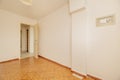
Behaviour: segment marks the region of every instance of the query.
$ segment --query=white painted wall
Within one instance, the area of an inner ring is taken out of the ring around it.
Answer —
[[[120,8],[118,9],[119,6],[117,5],[120,5],[120,2],[117,2],[120,0],[87,0],[88,6],[88,45],[87,62],[87,73],[101,78],[104,80],[120,80],[120,47],[120,25],[118,25],[118,18],[120,18],[120,13],[118,13],[118,10],[120,10]],[[99,17],[111,15],[112,14],[114,14],[116,17],[116,24],[114,25],[104,26],[100,27],[96,27],[96,21],[95,21],[97,17]]]
[[[19,58],[20,56],[20,23],[24,23],[32,25],[36,23],[36,21],[34,20],[32,20],[28,18],[22,17],[18,15],[8,12],[9,11],[0,10],[0,62],[2,61],[11,60],[9,59]]]
[[[52,13],[40,20],[39,25],[40,23],[40,41],[39,39],[40,45],[40,55],[52,60],[56,61],[57,62],[66,66],[70,67],[70,62],[71,64],[70,59],[71,61],[70,54],[70,37],[71,21],[71,17],[70,17],[68,5],[66,5],[64,6]]]

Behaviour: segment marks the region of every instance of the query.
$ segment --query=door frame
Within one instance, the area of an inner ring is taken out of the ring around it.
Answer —
[[[28,52],[30,52],[30,47],[29,49],[30,45],[30,25],[24,23],[20,23],[20,60],[21,58],[21,53],[23,52],[22,49],[22,25],[25,25],[29,27],[26,29],[26,39],[27,43],[26,44],[26,52],[30,53]]]
[[[32,25],[31,25],[24,23],[20,23],[20,59],[21,59],[21,55],[22,47],[21,49],[22,45],[21,44],[22,44],[21,40],[22,42],[22,38],[21,34],[22,36],[21,31],[21,24],[29,25],[29,36],[28,40],[29,38],[28,43],[28,48],[30,52],[30,46],[31,48],[30,42],[31,44],[30,39],[30,35],[31,37],[30,32],[30,28],[34,29],[33,30],[33,43],[32,41],[33,45],[32,48],[33,46],[33,56],[36,58],[38,58],[39,50],[39,25],[38,24]],[[36,42],[37,40],[37,44]]]

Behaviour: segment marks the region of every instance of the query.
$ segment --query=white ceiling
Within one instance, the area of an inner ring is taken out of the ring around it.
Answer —
[[[47,15],[58,8],[59,8],[69,2],[67,1],[69,0],[33,0],[33,2],[32,6],[28,6],[23,4],[18,0],[0,0],[0,9],[3,9],[17,14],[31,18],[35,19],[39,19]]]

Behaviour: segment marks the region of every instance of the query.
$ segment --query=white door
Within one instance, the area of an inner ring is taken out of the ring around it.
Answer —
[[[39,50],[39,27],[37,23],[35,26],[34,24],[34,57],[37,58],[38,58]]]
[[[79,11],[72,14],[72,70],[82,74],[86,75],[86,56],[87,50],[86,52],[87,47],[86,42],[86,29],[87,31],[86,24],[86,10],[82,10],[84,11]]]

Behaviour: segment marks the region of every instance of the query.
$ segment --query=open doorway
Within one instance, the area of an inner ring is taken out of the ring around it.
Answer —
[[[19,57],[23,58],[26,58],[32,56],[33,56],[33,45],[34,41],[33,43],[34,39],[33,34],[33,30],[31,26],[26,24],[21,24],[21,32],[20,30],[21,36],[21,40],[20,38],[21,47],[20,45],[21,50],[20,53],[21,51],[21,56]]]

